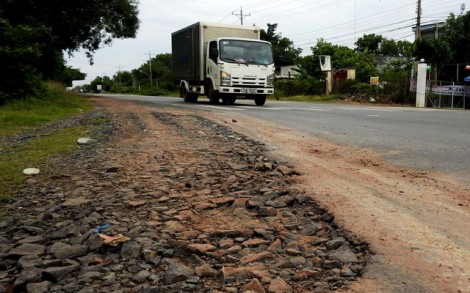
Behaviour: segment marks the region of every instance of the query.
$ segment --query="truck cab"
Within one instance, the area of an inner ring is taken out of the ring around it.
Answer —
[[[271,44],[268,42],[258,40],[238,38],[218,38],[209,40],[207,47],[206,58],[206,80],[205,92],[211,102],[215,104],[221,99],[226,104],[233,104],[237,98],[242,98],[253,99],[257,105],[263,105],[266,100],[266,96],[274,94],[274,65]]]

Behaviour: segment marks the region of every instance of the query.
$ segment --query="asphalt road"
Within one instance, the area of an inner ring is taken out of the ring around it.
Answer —
[[[411,107],[394,107],[290,102],[267,101],[265,106],[259,107],[255,106],[253,101],[247,100],[240,100],[234,105],[210,105],[207,99],[203,98],[196,104],[186,104],[179,98],[118,95],[105,95],[115,98],[151,103],[158,107],[176,107],[202,111],[209,111],[218,113],[229,112],[233,115],[238,112],[258,118],[278,123],[309,135],[328,140],[335,143],[351,145],[373,149],[385,159],[397,165],[427,171],[436,171],[455,176],[466,183],[470,183],[470,111],[457,110],[419,109]]]

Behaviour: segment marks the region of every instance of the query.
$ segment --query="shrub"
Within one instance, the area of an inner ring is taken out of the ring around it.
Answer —
[[[390,103],[403,104],[407,104],[412,102],[411,94],[409,90],[409,76],[407,71],[397,72],[389,71],[384,73],[384,75],[380,78],[384,81],[381,83],[383,86],[383,93],[382,97],[385,102]]]
[[[307,79],[300,79],[278,80],[275,83],[275,97],[287,96],[310,95],[316,95],[323,94],[325,90],[325,82],[311,78]]]

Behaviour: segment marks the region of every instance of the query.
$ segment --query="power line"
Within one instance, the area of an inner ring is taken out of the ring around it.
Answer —
[[[301,14],[307,13],[312,14],[312,7],[314,13],[324,9],[346,4],[348,1],[337,0],[335,1],[318,0],[320,1],[305,2],[297,0],[291,1],[282,1],[282,3],[273,1],[265,4],[263,1],[253,3],[252,8],[259,7],[259,9],[251,12],[260,12],[254,20],[268,18],[270,19],[281,16],[285,19],[293,17],[297,17]],[[376,13],[370,16],[368,21],[363,17],[355,16],[354,22],[345,22],[340,25],[331,25],[322,29],[306,32],[300,32],[297,36],[304,35],[314,34],[314,32],[324,32],[329,31],[333,33],[341,31],[343,32],[349,28],[345,26],[350,23],[350,27],[354,24],[355,30],[358,34],[365,31],[369,31],[377,27],[382,27],[391,24],[386,21],[394,18],[398,15],[402,15],[405,19],[416,19],[416,13],[413,17],[411,12],[416,12],[411,8],[417,4],[410,3],[403,6],[390,9],[382,13]],[[426,17],[426,12],[449,11],[452,6],[448,2],[440,0],[429,1],[423,0],[423,5],[425,9],[422,9],[421,17]],[[403,27],[397,29],[407,29],[413,25]],[[275,11],[277,7],[282,9],[282,11]],[[358,6],[357,11],[362,11]],[[282,24],[274,20],[275,23]]]
[[[370,21],[368,21],[366,26],[361,30],[357,30],[364,32],[372,30],[381,27],[391,26],[397,24],[397,22],[391,24],[383,25],[382,26],[374,24]],[[448,4],[444,5],[440,5],[436,2],[440,1],[434,1],[432,2],[427,2],[427,4],[434,4],[430,7],[434,8],[431,10],[435,11],[438,9],[443,10],[443,8],[446,8],[445,11],[452,11]],[[343,24],[345,25],[349,23],[346,22],[336,26],[320,29],[314,31],[321,31],[325,34],[327,30],[332,31],[339,31]],[[396,28],[390,30],[386,30],[378,33],[386,33],[392,31],[397,31],[402,30],[409,29],[414,26],[411,22],[409,25]],[[441,21],[445,21],[434,18],[430,22],[428,18],[426,23],[433,23]],[[409,32],[402,31],[401,34],[406,34],[408,38]],[[391,19],[386,17],[380,16],[381,18],[386,19]],[[299,43],[298,40],[294,40],[295,43]],[[306,42],[305,45],[314,42]],[[409,20],[416,19],[410,17]],[[344,27],[346,28],[340,30],[343,31],[348,28]],[[330,37],[325,39],[331,39]],[[306,34],[305,32],[301,34]],[[354,33],[350,33],[350,35],[352,34]],[[422,19],[421,24],[422,26]],[[382,22],[384,21],[379,21]],[[308,32],[311,33],[313,32]]]
[[[261,1],[253,3],[251,3],[244,6],[247,7],[250,9],[251,9],[265,5],[266,5],[266,4],[271,6],[273,2],[278,1],[280,0],[263,0],[265,1]]]
[[[229,13],[217,22],[219,22],[219,23],[226,19],[228,17],[234,14],[230,13]]]
[[[394,25],[414,20],[415,19],[410,19],[402,21],[401,21],[379,27],[377,27],[369,29],[369,30],[383,28]],[[348,33],[342,35],[326,38],[324,39],[327,40],[332,40],[353,35],[353,33]],[[405,28],[411,28],[412,26],[412,24],[411,24],[404,26],[396,28],[394,28],[383,32],[390,32],[399,30]],[[309,45],[314,43],[316,42],[309,42],[298,45],[298,46],[302,46]],[[366,32],[368,30],[365,30],[362,32]]]
[[[406,22],[410,22],[409,26],[404,28],[412,27],[413,25],[414,18],[408,18],[402,19],[397,21],[393,23],[383,24],[375,24],[375,22],[371,20],[366,21],[367,27],[360,27],[354,31],[347,32],[346,35],[353,35],[359,33],[363,34],[368,31],[375,30],[380,29],[378,28],[392,27]],[[323,35],[331,35],[340,32],[344,35],[345,31],[351,26],[350,22],[346,22],[339,26],[334,27],[336,28],[331,28],[323,29],[322,32]],[[305,39],[305,37],[303,37],[294,41],[298,43]],[[326,37],[327,40],[332,38]],[[395,31],[397,28],[393,28]]]
[[[400,12],[403,8],[402,7],[398,8],[395,8],[383,13],[375,13],[361,18],[361,20],[356,24],[362,25],[360,24],[366,23],[366,24],[371,26],[375,26],[376,20],[381,21],[385,18],[388,18],[390,14],[390,16],[394,16]],[[306,32],[296,34],[290,36],[298,36],[315,32],[318,32],[328,30],[333,31],[338,30],[342,30],[343,27],[350,27],[352,23],[352,21],[348,21],[340,23],[339,23],[334,26],[329,26]]]

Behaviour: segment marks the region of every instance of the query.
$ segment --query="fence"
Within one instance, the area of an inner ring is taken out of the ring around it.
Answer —
[[[426,107],[443,108],[452,108],[470,109],[470,85],[455,82],[437,81],[431,81],[427,80],[426,85]],[[412,80],[410,83],[410,90],[416,92],[416,80]]]

